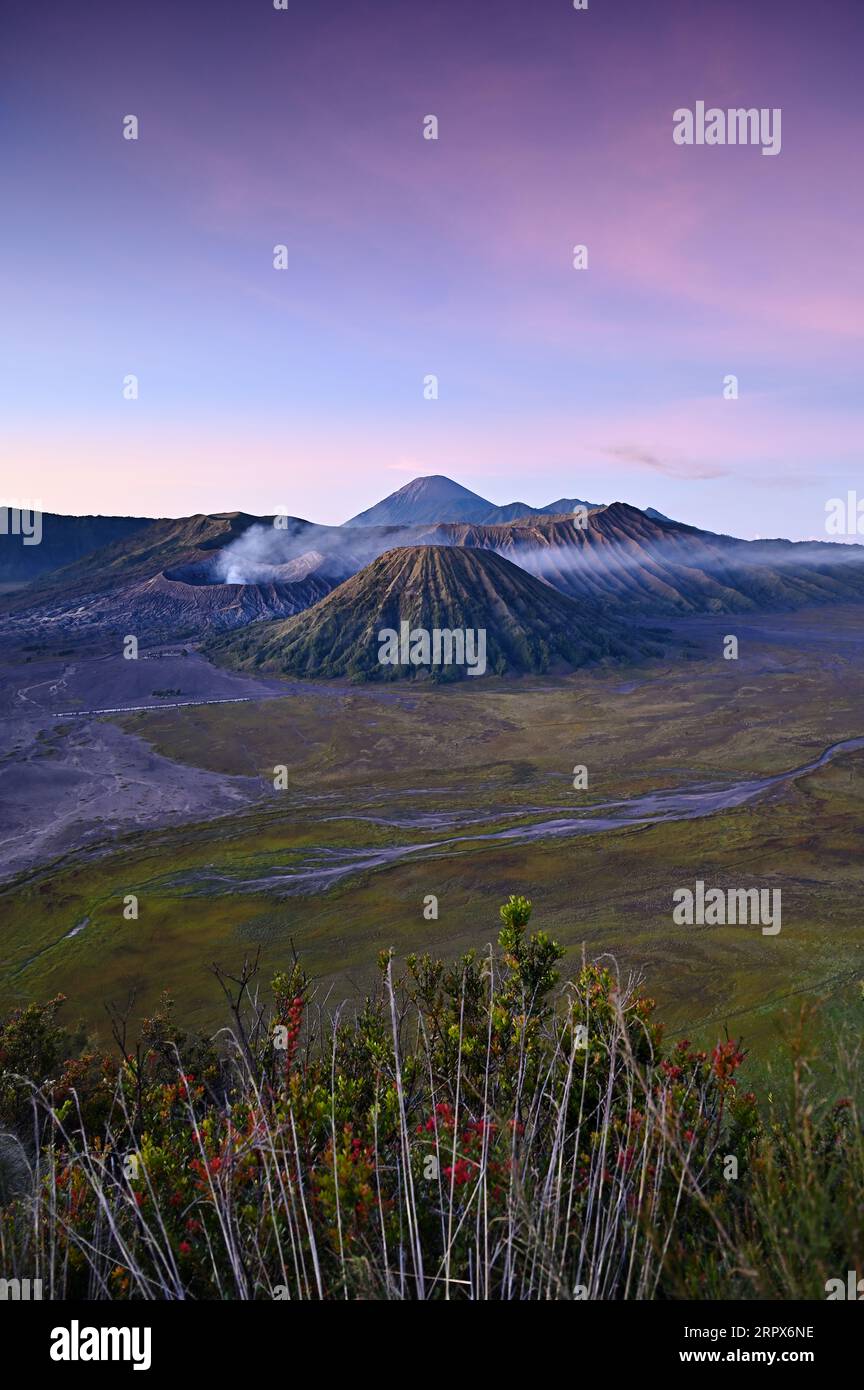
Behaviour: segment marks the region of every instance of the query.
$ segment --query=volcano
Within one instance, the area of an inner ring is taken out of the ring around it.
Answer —
[[[606,660],[633,659],[656,650],[647,639],[634,640],[617,620],[611,619],[595,604],[576,602],[494,552],[448,546],[399,547],[383,554],[304,613],[285,621],[265,622],[210,641],[205,648],[208,656],[239,669],[322,679],[384,680],[422,675],[439,680],[455,680],[466,674],[465,667],[381,663],[379,656],[383,631],[399,631],[405,623],[414,631],[485,632],[486,669],[495,676],[562,671]]]
[[[491,525],[503,524],[525,518],[544,515],[572,514],[576,507],[589,507],[593,504],[563,498],[539,508],[519,502],[498,506],[443,475],[431,475],[416,478],[372,507],[344,523],[345,527],[388,526],[413,526],[446,522],[464,522]]]

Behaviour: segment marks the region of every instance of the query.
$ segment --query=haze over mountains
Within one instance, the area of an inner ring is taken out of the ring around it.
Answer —
[[[121,527],[115,538],[0,600],[0,632],[8,638],[136,633],[142,640],[162,641],[301,616],[309,631],[303,640],[300,622],[279,635],[290,644],[290,664],[316,665],[323,655],[322,633],[337,611],[344,622],[352,601],[368,608],[386,571],[394,582],[424,575],[441,600],[443,575],[452,578],[451,617],[442,609],[441,627],[482,627],[466,599],[474,586],[476,606],[488,609],[490,575],[507,584],[498,611],[543,639],[543,597],[551,626],[550,662],[563,658],[561,597],[577,601],[584,616],[602,614],[604,623],[711,613],[758,612],[864,599],[864,547],[811,542],[746,541],[707,532],[619,502],[597,507],[566,498],[541,510],[514,503],[500,509],[444,477],[416,479],[344,526],[324,526],[296,517],[257,518],[241,512],[148,522],[133,518],[44,518],[44,540],[31,551],[65,557],[70,543],[69,523],[82,522],[79,549],[99,537],[93,522]],[[508,568],[456,559],[424,568],[419,546],[491,553],[510,562]],[[365,573],[386,553],[415,552],[411,565],[405,560]],[[571,607],[566,618],[588,651],[590,632]],[[522,589],[517,603],[511,566],[532,579],[531,597]],[[348,624],[337,664],[351,665],[352,624]],[[472,519],[467,513],[488,515],[516,509],[521,515],[504,522]],[[273,660],[271,635],[260,625],[254,636]],[[0,552],[22,547],[20,538],[3,536]],[[331,593],[338,601],[318,611]]]
[[[520,521],[506,527],[444,527],[452,544],[493,549],[565,593],[631,612],[665,615],[791,608],[819,603],[864,598],[864,548],[804,542],[772,541],[751,542],[707,532],[675,522],[654,518],[637,508],[617,502],[590,512],[584,527],[573,517],[544,518],[535,522]]]

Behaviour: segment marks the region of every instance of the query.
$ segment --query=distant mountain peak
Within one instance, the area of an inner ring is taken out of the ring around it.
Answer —
[[[492,507],[491,503],[448,477],[436,474],[415,478],[370,508],[347,521],[345,526],[404,525],[443,521],[480,521]]]
[[[591,508],[597,505],[576,499],[559,499],[545,507],[535,507],[518,502],[498,506],[444,475],[435,474],[416,478],[368,509],[344,523],[346,527],[373,526],[408,526],[433,523],[470,523],[484,525],[496,525],[546,515],[559,515],[572,513],[578,505]]]

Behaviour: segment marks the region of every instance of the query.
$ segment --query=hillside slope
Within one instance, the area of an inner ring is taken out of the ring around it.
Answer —
[[[0,584],[27,584],[46,574],[67,566],[111,543],[131,536],[152,524],[148,518],[103,516],[68,516],[43,512],[41,522],[41,539],[39,544],[24,544],[20,535],[14,535],[12,523],[5,517],[0,533]]]
[[[584,530],[570,517],[547,518],[500,527],[452,526],[437,528],[437,538],[455,545],[492,549],[572,597],[608,605],[617,611],[658,615],[779,610],[831,602],[864,600],[864,547],[782,541],[748,542],[653,517],[634,507],[619,502],[590,511]]]
[[[232,627],[262,618],[299,612],[329,591],[335,581],[319,577],[313,572],[267,574],[259,584],[227,583],[220,570],[220,557],[261,521],[242,512],[153,522],[57,571],[35,581],[25,592],[12,595],[0,603],[4,631],[47,635],[60,630],[66,635],[123,631],[154,640],[197,634],[205,629]],[[297,548],[308,549],[306,534],[318,531],[312,523],[290,518],[285,535],[292,535]]]
[[[467,674],[466,667],[380,663],[381,632],[408,623],[411,629],[485,630],[486,670],[492,674],[513,674],[568,669],[609,658],[632,658],[646,652],[651,644],[629,640],[620,624],[604,616],[594,604],[581,605],[516,567],[500,555],[456,547],[424,546],[394,549],[382,555],[308,611],[286,621],[262,623],[206,644],[207,655],[240,669],[316,678],[346,677],[358,680],[384,680],[422,674],[438,679],[457,679]]]

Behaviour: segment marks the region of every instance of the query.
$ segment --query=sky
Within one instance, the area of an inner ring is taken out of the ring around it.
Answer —
[[[863,486],[862,453],[864,114],[859,95],[864,13],[860,0],[651,0],[592,0],[579,12],[569,0],[285,0],[212,0],[206,4],[4,0],[0,14],[0,501],[34,502],[47,511],[165,516],[238,509],[339,523],[418,475],[444,473],[498,503],[572,497],[646,505],[693,524],[742,536],[824,537],[826,502]],[[782,146],[775,157],[752,145],[676,145],[672,113],[697,105],[781,109]],[[123,139],[125,116],[138,117],[138,140]],[[587,269],[574,269],[573,246],[587,246]],[[427,116],[438,118],[438,140],[423,138]],[[287,246],[286,269],[273,267],[277,245]],[[423,393],[427,376],[438,377],[437,400]],[[127,377],[137,377],[138,399],[124,398]]]

